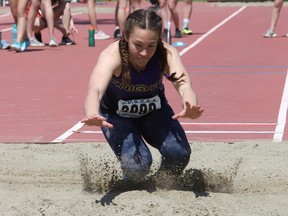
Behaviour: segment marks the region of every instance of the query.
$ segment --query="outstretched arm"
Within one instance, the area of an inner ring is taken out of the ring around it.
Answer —
[[[106,48],[100,55],[97,63],[92,73],[90,78],[88,87],[88,91],[85,102],[85,113],[86,117],[80,121],[85,124],[90,126],[109,127],[113,127],[113,125],[107,122],[105,118],[100,114],[100,102],[104,94],[112,76],[115,70],[119,66],[119,62],[111,52],[111,44],[110,47]]]
[[[196,95],[192,87],[191,81],[189,76],[183,64],[179,54],[177,50],[173,47],[167,44],[166,45],[167,49],[169,50],[170,54],[168,54],[168,61],[171,73],[175,73],[175,77],[181,77],[180,79],[172,83],[181,97],[183,109],[177,114],[176,114],[172,117],[173,119],[184,118],[188,118],[195,119],[201,116],[204,111],[204,110],[198,103]]]

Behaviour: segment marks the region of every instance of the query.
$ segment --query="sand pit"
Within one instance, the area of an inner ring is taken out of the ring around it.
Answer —
[[[0,215],[39,215],[43,216],[62,215],[146,215],[168,215],[250,215],[287,215],[288,185],[288,156],[288,143],[269,143],[260,141],[229,144],[225,143],[192,143],[192,157],[183,175],[176,179],[168,178],[154,178],[160,163],[160,156],[158,152],[152,149],[154,160],[151,172],[143,184],[134,184],[123,182],[120,167],[107,143],[52,144],[0,144]]]

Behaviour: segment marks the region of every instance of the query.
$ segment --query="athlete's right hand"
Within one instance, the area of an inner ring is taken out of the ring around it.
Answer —
[[[113,125],[107,122],[106,118],[102,117],[104,116],[98,115],[95,114],[95,115],[88,116],[81,120],[81,123],[85,123],[83,124],[90,126],[95,126],[104,127],[113,128]]]

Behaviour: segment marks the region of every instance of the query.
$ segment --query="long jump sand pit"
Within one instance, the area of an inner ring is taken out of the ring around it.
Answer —
[[[287,215],[288,185],[288,143],[272,143],[260,142],[218,143],[191,143],[192,151],[191,159],[183,175],[176,180],[169,178],[154,178],[160,165],[161,157],[157,151],[151,149],[154,159],[149,178],[140,184],[132,184],[123,181],[119,163],[114,156],[109,146],[105,143],[32,144],[0,144],[0,215],[30,215],[52,216],[57,215],[141,215],[145,216],[152,215],[158,216],[165,215],[223,215]]]

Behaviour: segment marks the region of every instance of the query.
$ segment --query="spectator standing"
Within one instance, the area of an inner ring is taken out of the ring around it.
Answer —
[[[123,29],[124,23],[127,15],[126,12],[127,4],[127,0],[117,0],[117,3],[115,9],[115,24],[114,35],[114,39],[120,38],[121,37],[121,33]],[[130,13],[141,8],[141,0],[130,0],[129,3],[129,9],[128,13]]]
[[[280,17],[280,13],[284,2],[284,0],[274,0],[274,7],[273,5],[271,20],[270,27],[263,35],[263,37],[268,38],[272,38],[277,36],[276,32],[275,34],[275,30],[279,17]],[[287,37],[288,35],[288,34],[286,35]]]
[[[185,0],[184,3],[184,15],[182,29],[182,34],[185,35],[191,35],[193,33],[191,29],[189,29],[189,25],[192,13],[193,5],[193,0]]]
[[[110,36],[106,34],[98,28],[97,20],[96,7],[96,0],[80,0],[81,3],[87,3],[88,9],[88,14],[89,20],[91,24],[95,30],[95,37],[94,35],[95,40],[105,40],[110,38]]]

